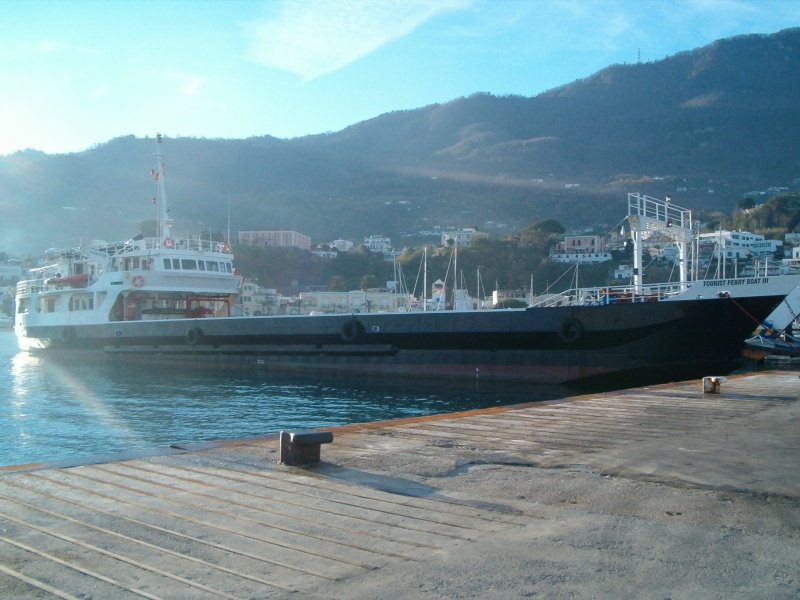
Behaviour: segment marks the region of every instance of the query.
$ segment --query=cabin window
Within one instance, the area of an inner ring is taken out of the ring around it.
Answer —
[[[224,264],[226,269],[227,273],[231,273],[232,272],[232,268],[230,263],[225,262]]]
[[[328,308],[329,306],[329,298],[325,297],[324,299],[323,297],[323,307]]]
[[[96,295],[96,302],[98,307],[102,305],[107,295],[107,292],[98,292]]]
[[[197,270],[197,267],[196,260],[192,259],[184,259],[181,261],[182,267],[182,269],[187,270]]]
[[[41,297],[40,300],[42,304],[42,312],[46,312],[50,313],[55,312],[57,302],[57,298],[53,297]]]
[[[164,269],[169,270],[171,270],[172,266],[171,263],[171,259],[167,258],[165,258],[164,260],[163,258]]]
[[[198,268],[201,271],[205,271],[205,261],[201,260],[199,260],[198,262],[197,260]]]
[[[178,259],[172,259],[173,269],[180,269],[180,260]]]
[[[20,299],[18,304],[17,311],[20,314],[24,314],[28,312],[29,306],[29,299],[27,298],[22,298],[24,299]]]
[[[206,261],[208,271],[218,272],[219,271],[219,267],[217,262],[215,261]]]
[[[85,294],[83,295],[76,295],[71,297],[68,304],[68,310],[70,311],[93,310],[93,296],[89,294]]]
[[[140,266],[140,261],[138,257],[135,257],[131,259],[131,268],[134,270],[138,270]]]

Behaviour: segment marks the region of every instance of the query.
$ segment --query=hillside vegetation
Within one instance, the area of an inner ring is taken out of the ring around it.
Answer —
[[[795,193],[774,196],[761,206],[744,211],[737,212],[730,218],[722,219],[722,226],[729,229],[740,229],[766,235],[769,238],[782,239],[786,233],[795,232],[800,224],[800,194]]]
[[[736,200],[749,190],[800,185],[800,29],[790,29],[770,35],[738,36],[647,64],[613,65],[591,76],[531,98],[477,94],[444,104],[384,114],[334,133],[284,140],[267,136],[238,140],[180,138],[165,140],[168,193],[177,235],[211,229],[226,231],[229,201],[232,229],[268,226],[299,229],[318,242],[382,233],[400,244],[399,234],[427,228],[433,224],[482,227],[489,221],[508,223],[511,228],[522,228],[536,217],[556,219],[569,229],[595,223],[614,224],[626,214],[626,192],[637,191],[659,196],[672,193],[675,202],[701,212],[730,212]],[[37,253],[49,246],[76,245],[87,238],[126,239],[135,234],[137,222],[153,218],[151,166],[154,140],[126,136],[74,154],[50,155],[28,150],[0,158],[0,251]]]

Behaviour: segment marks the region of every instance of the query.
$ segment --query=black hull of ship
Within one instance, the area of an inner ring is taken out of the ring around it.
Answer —
[[[31,327],[24,333],[33,353],[82,360],[99,355],[124,362],[173,363],[245,366],[267,370],[300,371],[361,376],[390,375],[405,377],[460,377],[556,384],[638,385],[695,378],[710,374],[724,374],[735,368],[744,339],[777,306],[784,296],[763,296],[750,298],[648,302],[610,305],[461,312],[374,313],[341,315],[256,317],[117,322],[99,325]]]

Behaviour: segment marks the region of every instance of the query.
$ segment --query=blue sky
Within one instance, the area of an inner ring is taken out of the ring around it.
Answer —
[[[0,0],[0,155],[30,147],[52,153],[76,151],[121,135],[180,135],[204,137],[293,136],[337,130],[388,111],[420,107],[477,92],[531,95],[588,75],[612,63],[633,62],[640,47],[643,60],[661,59],[678,51],[696,48],[719,38],[748,33],[768,33],[800,25],[800,1],[660,1],[366,0],[179,1],[56,2]]]

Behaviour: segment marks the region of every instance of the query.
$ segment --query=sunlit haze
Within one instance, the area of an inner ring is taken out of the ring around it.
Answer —
[[[478,91],[529,96],[588,75],[612,63],[635,62],[640,47],[642,61],[655,60],[732,35],[771,32],[800,25],[800,3],[753,1],[614,2],[418,0],[328,0],[275,2],[1,2],[0,15],[0,155],[31,147],[51,153],[76,151],[121,135],[143,136],[158,131],[171,135],[237,138],[265,135],[291,137],[336,130],[383,113],[446,101]]]

